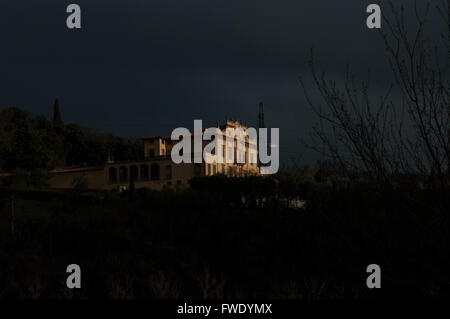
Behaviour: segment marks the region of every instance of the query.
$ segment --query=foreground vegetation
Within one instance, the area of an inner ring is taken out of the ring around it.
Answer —
[[[376,187],[366,182],[349,182],[336,184],[318,183],[293,174],[287,174],[272,178],[202,178],[194,180],[191,189],[158,192],[140,188],[133,193],[120,193],[14,189],[0,189],[0,296],[27,298],[239,298],[248,297],[271,298],[354,298],[422,296],[431,297],[448,297],[450,285],[450,258],[449,209],[442,194],[411,184],[399,184],[395,187]],[[75,291],[65,288],[66,268],[71,262],[81,265],[83,288]],[[380,264],[382,271],[382,289],[369,290],[366,286],[366,266],[373,263]],[[307,202],[303,209],[290,208],[281,198],[302,198]],[[14,201],[14,234],[11,228],[11,201]],[[265,198],[264,205],[258,205],[257,198]]]

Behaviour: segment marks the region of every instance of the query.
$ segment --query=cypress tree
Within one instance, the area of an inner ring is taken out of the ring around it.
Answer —
[[[60,109],[59,101],[57,98],[55,101],[54,107],[53,122],[54,126],[62,126],[63,124],[62,117]]]

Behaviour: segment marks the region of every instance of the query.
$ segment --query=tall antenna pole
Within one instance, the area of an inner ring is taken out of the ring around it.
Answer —
[[[257,147],[258,157],[257,155],[258,161],[258,167],[261,167],[261,165],[259,153],[260,138],[259,135],[259,129],[264,128],[265,128],[264,115],[263,102],[260,102],[259,104],[258,123],[258,134],[257,143]]]
[[[258,128],[264,128],[265,126],[264,119],[264,115],[263,102],[260,102],[259,105],[258,123]]]

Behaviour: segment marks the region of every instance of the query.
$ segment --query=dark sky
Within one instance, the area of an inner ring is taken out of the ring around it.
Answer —
[[[339,79],[343,74],[346,63],[350,61],[354,69],[363,72],[371,68],[374,91],[381,91],[392,81],[385,60],[385,52],[377,32],[367,29],[365,7],[374,1],[348,0],[344,1],[230,0],[77,0],[67,1],[45,0],[5,0],[0,2],[0,106],[20,106],[37,115],[51,116],[54,99],[59,97],[65,122],[74,122],[95,127],[124,137],[169,134],[173,128],[180,126],[193,127],[193,119],[203,119],[205,124],[213,124],[229,115],[247,121],[255,127],[259,101],[264,101],[267,126],[280,128],[281,161],[300,156],[305,163],[316,157],[301,144],[298,139],[307,137],[315,118],[308,107],[297,81],[299,74],[308,79],[307,60],[310,48],[314,47],[320,66]],[[71,3],[80,4],[82,11],[82,30],[69,30],[66,26],[66,6]]]

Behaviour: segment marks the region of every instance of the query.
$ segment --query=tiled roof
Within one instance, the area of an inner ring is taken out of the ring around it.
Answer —
[[[82,172],[88,171],[103,170],[104,168],[104,166],[88,166],[90,167],[85,167],[67,168],[59,168],[51,170],[50,173],[63,173]]]

